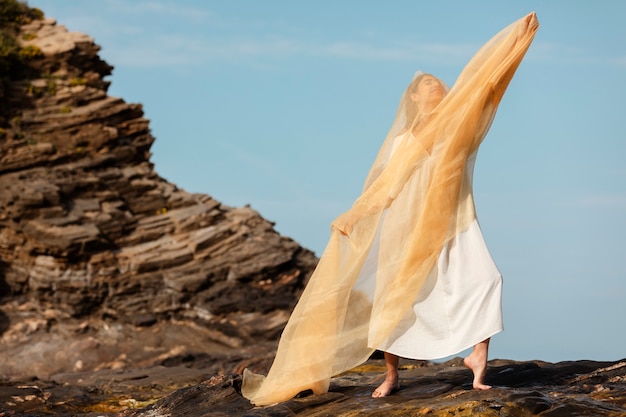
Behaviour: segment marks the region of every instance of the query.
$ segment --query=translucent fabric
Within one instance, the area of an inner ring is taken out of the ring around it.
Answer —
[[[244,370],[242,394],[257,406],[286,401],[308,388],[319,394],[328,390],[331,377],[356,366],[368,359],[375,349],[384,344],[413,304],[445,245],[475,222],[476,217],[472,195],[472,177],[467,162],[474,155],[488,130],[503,94],[534,37],[539,23],[533,12],[502,30],[478,51],[464,69],[453,86],[437,106],[426,113],[415,105],[417,86],[424,75],[418,74],[402,96],[396,118],[367,177],[363,191],[350,210],[333,221],[329,242],[281,337],[275,359],[267,377]],[[378,253],[374,268],[362,268],[375,241]]]

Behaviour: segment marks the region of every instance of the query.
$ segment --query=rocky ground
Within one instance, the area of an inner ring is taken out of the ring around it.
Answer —
[[[381,359],[372,359],[361,366],[333,379],[329,393],[322,395],[303,395],[288,402],[266,407],[254,407],[240,395],[241,378],[239,374],[221,373],[194,367],[189,368],[182,362],[140,370],[105,370],[83,373],[57,374],[46,380],[4,381],[0,383],[0,416],[39,416],[46,415],[71,416],[182,417],[227,416],[268,417],[307,416],[505,416],[511,417],[542,416],[559,417],[582,416],[626,416],[626,361],[612,362],[577,361],[552,364],[538,361],[518,362],[503,360],[490,360],[487,382],[494,386],[490,391],[478,391],[471,389],[471,373],[462,366],[462,360],[458,358],[444,363],[402,361],[400,375],[401,389],[388,398],[372,399],[369,395],[380,381],[385,366]]]

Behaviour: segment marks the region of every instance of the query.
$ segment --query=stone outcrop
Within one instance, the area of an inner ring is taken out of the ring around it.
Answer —
[[[317,260],[313,253],[275,231],[272,224],[249,207],[230,208],[208,195],[188,193],[158,176],[150,160],[150,148],[154,140],[141,106],[107,94],[112,67],[98,57],[99,48],[88,35],[73,33],[49,18],[23,24],[17,37],[25,61],[21,75],[4,84],[2,95],[5,125],[0,127],[0,331],[0,374],[7,376],[43,376],[61,372],[157,365],[168,358],[201,355],[217,357],[228,350],[238,349],[242,358],[263,356],[272,347],[246,353],[244,347],[275,341]]]
[[[174,415],[179,417],[230,416],[265,417],[322,416],[377,416],[442,416],[524,417],[536,415],[545,417],[596,416],[626,416],[626,362],[605,362],[581,361],[552,364],[538,361],[520,362],[491,360],[486,382],[495,386],[489,391],[472,390],[472,376],[459,358],[442,364],[407,360],[400,369],[400,390],[388,397],[381,399],[371,399],[371,392],[381,380],[385,369],[383,360],[373,360],[333,379],[328,394],[305,396],[272,406],[254,408],[239,395],[240,381],[238,376],[216,377],[194,387],[180,390],[154,404],[133,412],[125,412],[127,416],[140,417]]]
[[[178,366],[151,370],[103,371],[57,375],[46,381],[32,380],[6,387],[0,380],[0,404],[4,404],[12,416],[49,414],[73,416],[180,417],[262,417],[327,416],[342,417],[365,416],[371,417],[404,416],[447,417],[453,416],[518,417],[540,416],[545,417],[597,416],[626,417],[626,361],[610,362],[579,361],[554,363],[535,361],[519,362],[503,360],[490,361],[486,381],[494,386],[490,391],[472,390],[472,376],[459,358],[443,363],[416,361],[402,361],[400,369],[400,390],[387,398],[373,399],[369,395],[381,381],[384,370],[383,360],[373,358],[361,366],[332,379],[329,393],[319,395],[302,395],[285,403],[264,407],[254,407],[240,395],[241,376],[226,374],[217,375]],[[170,392],[177,384],[184,387]]]

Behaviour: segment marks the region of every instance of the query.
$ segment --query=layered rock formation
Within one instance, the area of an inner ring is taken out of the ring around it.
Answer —
[[[0,274],[2,338],[0,348],[0,375],[16,377],[108,368],[121,369],[159,364],[166,360],[203,356],[205,361],[239,349],[241,358],[258,357],[273,347],[245,353],[248,346],[274,342],[318,259],[291,239],[279,235],[270,223],[249,207],[229,208],[208,195],[187,193],[157,175],[150,161],[150,147],[154,140],[141,106],[106,94],[112,67],[98,57],[99,48],[87,35],[71,32],[51,19],[35,19],[21,26],[17,35],[23,68],[2,86],[4,124],[0,133]]]

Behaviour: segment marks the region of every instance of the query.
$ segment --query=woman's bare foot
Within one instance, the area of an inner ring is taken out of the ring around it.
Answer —
[[[372,394],[372,398],[380,398],[388,396],[399,389],[399,383],[397,375],[395,378],[387,376],[385,380],[379,387],[374,390]]]
[[[487,390],[491,388],[491,386],[484,384],[484,378],[486,373],[487,363],[487,359],[486,350],[484,353],[482,349],[475,349],[472,353],[464,359],[464,365],[472,371],[474,375],[473,384],[473,388],[479,390]]]
[[[399,379],[398,370],[399,360],[399,356],[392,354],[388,352],[384,352],[385,363],[386,367],[386,374],[385,379],[381,385],[370,395],[374,398],[380,398],[385,397],[391,394],[399,389]]]

